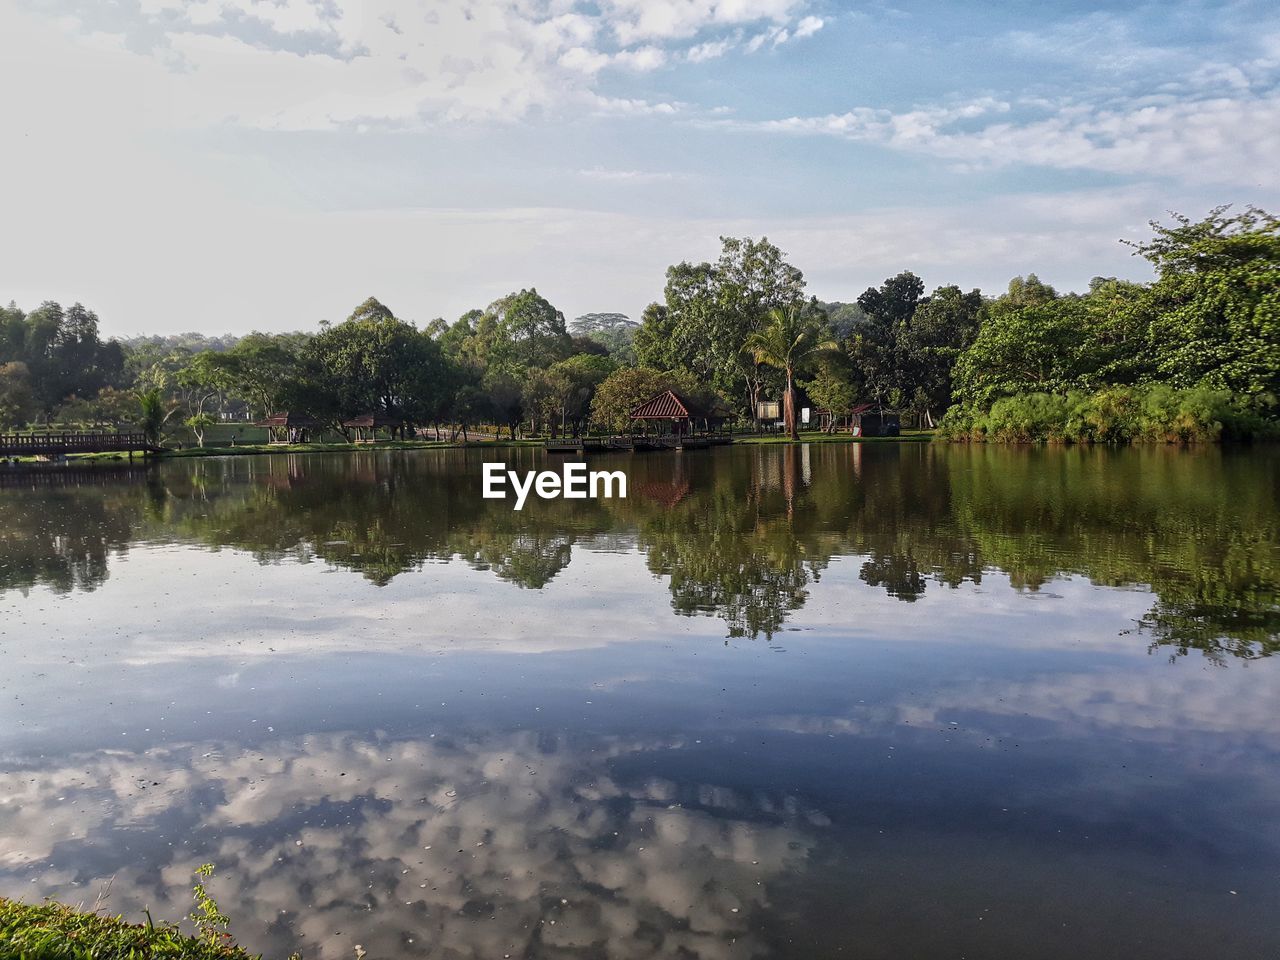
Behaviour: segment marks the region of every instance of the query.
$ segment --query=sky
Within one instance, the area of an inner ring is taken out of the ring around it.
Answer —
[[[1273,0],[1094,3],[1021,0],[877,3],[792,0],[0,0],[0,300],[31,308],[48,298],[96,309],[105,335],[314,329],[321,320],[340,320],[371,294],[418,325],[483,305],[532,285],[570,318],[595,310],[638,314],[661,294],[668,264],[715,259],[721,235],[770,237],[805,274],[810,294],[845,301],[903,269],[917,272],[929,287],[952,283],[993,293],[1028,271],[1063,289],[1083,289],[1094,275],[1149,278],[1147,266],[1118,241],[1149,236],[1148,221],[1175,211],[1198,218],[1222,203],[1280,208],[1280,23]]]

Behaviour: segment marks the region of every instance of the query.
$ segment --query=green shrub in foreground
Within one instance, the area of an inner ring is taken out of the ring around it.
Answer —
[[[261,960],[230,943],[186,937],[173,925],[129,924],[121,918],[81,912],[57,903],[33,905],[0,898],[0,958],[7,960]]]

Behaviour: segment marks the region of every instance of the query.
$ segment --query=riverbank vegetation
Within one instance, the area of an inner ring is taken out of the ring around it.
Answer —
[[[1084,293],[1060,293],[1033,275],[1017,278],[997,297],[947,284],[928,293],[917,276],[904,271],[848,303],[823,303],[807,296],[804,275],[768,240],[725,237],[715,263],[679,263],[668,268],[662,299],[647,306],[639,323],[617,313],[588,314],[571,322],[534,288],[513,292],[450,323],[440,318],[415,326],[372,297],[339,323],[322,322],[314,332],[102,340],[93,311],[49,302],[28,313],[13,305],[0,311],[0,427],[138,429],[174,446],[266,442],[255,422],[286,410],[317,424],[311,435],[345,443],[357,438],[347,421],[372,413],[385,435],[438,441],[628,430],[630,409],[664,389],[675,389],[717,416],[750,431],[774,426],[774,405],[795,437],[800,406],[836,412],[828,429],[857,404],[871,404],[953,439],[1006,441],[1181,442],[1274,434],[1280,413],[1280,221],[1265,211],[1216,209],[1199,222],[1176,216],[1171,224],[1152,223],[1152,238],[1132,246],[1156,271],[1150,284],[1096,277]]]

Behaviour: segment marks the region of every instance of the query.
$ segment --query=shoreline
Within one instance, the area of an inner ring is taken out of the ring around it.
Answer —
[[[143,463],[165,460],[206,457],[257,456],[265,455],[456,449],[482,449],[543,448],[546,438],[535,439],[475,440],[389,440],[370,443],[330,442],[299,444],[239,444],[235,446],[188,447],[180,449],[166,449],[157,454],[130,456],[120,452],[73,454],[67,457],[65,463],[79,464],[102,463]],[[936,435],[929,431],[912,431],[898,436],[888,437],[854,437],[847,434],[803,433],[798,441],[793,441],[784,435],[751,435],[735,437],[732,445],[770,445],[800,443],[916,443],[931,442]],[[22,466],[57,466],[57,461],[44,461],[33,458],[18,458],[17,463]]]

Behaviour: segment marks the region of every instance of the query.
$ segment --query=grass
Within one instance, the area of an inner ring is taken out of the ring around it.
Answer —
[[[0,958],[7,960],[261,960],[260,955],[250,954],[226,940],[199,939],[185,936],[173,924],[131,924],[122,918],[84,912],[53,902],[36,905],[0,898]]]

